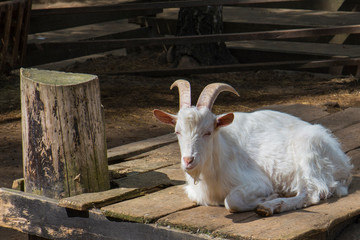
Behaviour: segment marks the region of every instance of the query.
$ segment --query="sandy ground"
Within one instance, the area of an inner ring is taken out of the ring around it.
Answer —
[[[109,148],[140,140],[165,134],[174,131],[169,127],[163,125],[156,121],[152,115],[152,110],[158,108],[175,114],[178,109],[178,97],[177,90],[168,90],[171,83],[178,78],[171,77],[161,78],[154,78],[143,76],[110,76],[106,73],[142,68],[163,68],[158,60],[161,52],[145,50],[131,52],[127,57],[109,56],[97,59],[90,59],[82,63],[75,63],[62,70],[69,72],[79,72],[99,75],[101,91],[101,101],[105,108],[107,143]],[[360,86],[359,79],[350,76],[342,77],[336,77],[327,75],[298,72],[276,71],[256,71],[235,73],[192,75],[183,77],[191,82],[193,104],[195,104],[197,97],[204,86],[213,82],[223,82],[228,83],[238,90],[240,97],[227,93],[222,93],[216,102],[214,108],[214,113],[222,113],[232,111],[251,111],[260,107],[276,104],[291,104],[298,103],[322,106],[330,111],[337,111],[350,107],[360,107]],[[11,187],[13,180],[22,177],[22,164],[21,123],[19,78],[16,74],[9,76],[0,76],[0,187]],[[6,231],[0,231],[0,239],[28,239],[23,235]]]

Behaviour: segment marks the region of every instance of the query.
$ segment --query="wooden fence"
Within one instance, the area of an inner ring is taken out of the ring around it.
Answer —
[[[12,67],[20,65],[23,61],[26,53],[27,36],[28,26],[30,14],[31,6],[31,0],[15,0],[9,1],[0,2],[0,73],[9,71]]]
[[[29,32],[31,34],[28,42],[26,58],[23,62],[25,51],[24,43],[21,51],[11,47],[10,39],[15,39],[6,34],[0,35],[7,37],[4,41],[2,52],[13,50],[10,60],[1,61],[2,69],[21,64],[25,66],[32,66],[122,48],[130,48],[138,46],[163,46],[167,47],[173,44],[195,43],[225,41],[235,57],[239,58],[238,66],[199,67],[195,72],[219,72],[240,69],[244,70],[270,68],[269,62],[276,60],[273,65],[280,68],[311,69],[321,65],[326,68],[337,66],[351,65],[349,73],[359,76],[358,60],[360,56],[360,21],[359,4],[354,0],[344,0],[334,1],[341,3],[334,11],[306,10],[300,8],[309,5],[309,1],[303,0],[226,0],[218,1],[214,0],[138,1],[126,1],[118,0],[117,4],[102,6],[93,6],[47,9],[32,9]],[[171,12],[174,8],[220,4],[224,5],[224,34],[218,35],[194,36],[186,36],[178,37],[174,36],[174,28],[177,18],[176,10]],[[105,29],[107,25],[114,24],[113,30],[110,34],[91,35],[93,27],[85,28],[91,24],[99,24],[101,22]],[[47,37],[69,28],[75,29],[72,34],[63,39],[52,39]],[[149,69],[144,69],[134,72],[119,72],[110,74],[141,74],[154,72],[155,75],[162,75],[161,71],[153,71]],[[132,19],[140,25],[128,31],[127,22],[113,23],[119,19]],[[88,31],[87,37],[76,38],[75,33],[79,27]],[[165,75],[171,72],[175,74],[181,74],[181,69],[174,70],[162,71]],[[4,22],[5,14],[0,13],[0,23]],[[293,5],[296,9],[282,9]],[[22,33],[26,33],[27,26],[23,26]],[[13,56],[21,54],[15,61]],[[11,1],[15,4],[23,1]],[[0,59],[5,59],[3,52]],[[12,14],[13,18],[20,14]],[[299,66],[299,61],[305,63]],[[248,6],[257,6],[252,9]],[[184,69],[184,73],[190,69]]]

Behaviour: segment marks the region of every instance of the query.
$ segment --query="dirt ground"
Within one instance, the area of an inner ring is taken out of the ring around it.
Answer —
[[[106,75],[108,74],[124,70],[154,68],[161,68],[166,67],[159,63],[160,52],[141,49],[130,53],[126,57],[122,57],[110,55],[99,59],[90,59],[81,63],[75,63],[63,69],[63,71],[95,74],[99,76],[101,91],[101,101],[105,108],[107,143],[109,148],[140,140],[165,134],[173,131],[170,127],[163,125],[156,121],[152,115],[152,110],[158,108],[175,114],[178,109],[178,95],[177,90],[169,90],[170,85],[177,77],[154,78],[143,76],[134,76]],[[250,111],[264,106],[276,104],[291,104],[298,103],[322,106],[329,111],[337,111],[350,107],[360,107],[360,84],[358,79],[351,76],[335,77],[329,75],[275,70],[273,71],[260,71],[182,76],[192,84],[192,92],[193,104],[195,104],[198,96],[203,87],[212,82],[221,82],[230,83],[240,94],[240,98],[230,93],[222,93],[216,102],[214,108],[214,113],[220,113],[232,111]],[[22,177],[22,156],[19,76],[15,74],[10,76],[0,76],[0,187],[11,187],[13,180]],[[24,239],[23,236],[9,235],[7,239]],[[0,232],[0,239],[3,239]]]

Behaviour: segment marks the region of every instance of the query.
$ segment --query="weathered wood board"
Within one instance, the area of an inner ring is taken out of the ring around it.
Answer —
[[[171,144],[160,148],[140,154],[131,158],[127,158],[125,161],[119,163],[113,164],[109,166],[110,175],[112,178],[116,178],[123,177],[129,175],[136,174],[158,169],[169,166],[175,164],[179,161],[180,157],[179,148],[176,142]]]
[[[334,132],[341,129],[345,128],[358,123],[360,122],[360,108],[348,108],[346,109],[327,116],[323,118],[313,121],[313,123],[320,124],[333,131]]]
[[[78,7],[72,8],[44,9],[36,9],[32,10],[31,14],[30,25],[29,33],[37,33],[51,31],[59,29],[69,28],[84,25],[116,20],[121,19],[127,19],[133,17],[140,16],[153,15],[162,11],[159,9],[135,10],[124,11],[122,10],[117,11],[110,8],[113,6],[107,6],[101,12],[101,7],[95,7]]]
[[[244,31],[248,30],[245,25],[247,24],[253,28],[258,28],[263,25],[262,30],[266,30],[273,29],[275,25],[277,29],[291,28],[296,27],[318,27],[335,26],[359,24],[360,12],[340,11],[329,11],[307,10],[299,9],[267,8],[234,7],[226,6],[223,9],[223,18],[225,30],[230,30],[230,27],[240,29]],[[157,15],[159,19],[173,20],[177,19],[178,9],[167,9]],[[271,27],[265,27],[266,25]]]
[[[87,39],[92,39],[122,32],[134,30],[139,28],[139,26],[135,24],[128,23],[128,19],[117,20],[100,23],[92,24],[76,27],[45,32],[40,33],[28,34],[28,44],[37,44],[43,42],[47,42],[58,41],[61,39],[64,41],[75,41]],[[66,38],[63,37],[66,36]]]
[[[184,193],[183,186],[173,186],[175,187],[170,187],[155,193],[147,195],[131,200],[122,202],[105,207],[101,209],[105,216],[128,221],[144,223],[151,223],[162,217],[178,211],[191,208],[196,206],[196,204],[188,200],[186,194]]]
[[[353,150],[347,153],[347,154],[351,159],[351,161],[354,166],[353,170],[352,171],[353,175],[356,176],[360,177],[360,148]]]
[[[94,207],[98,208],[115,203],[141,196],[147,193],[153,192],[159,189],[162,189],[169,186],[185,184],[185,177],[179,165],[173,165],[173,166],[162,168],[156,171],[153,171],[142,174],[129,176],[115,181],[117,188],[98,193],[88,193],[62,199],[58,202],[60,206],[81,211],[89,209]]]
[[[343,148],[343,151],[346,152],[359,148],[360,138],[360,123],[358,123],[353,125],[352,125],[343,129],[337,130],[334,134],[339,140],[340,141]]]
[[[257,24],[266,25],[273,25],[289,27],[318,27],[335,26],[359,24],[360,12],[338,11],[325,11],[313,10],[293,9],[259,8],[225,7],[223,13],[225,22],[245,23],[253,25]]]
[[[154,138],[144,140],[139,142],[133,143],[132,143],[109,149],[107,153],[109,162],[110,161],[123,160],[132,156],[139,155],[140,153],[147,152],[151,150],[177,141],[176,135],[174,134],[169,134],[167,135],[161,136]]]
[[[276,105],[268,106],[261,109],[266,109],[278,111],[290,114],[300,118],[301,119],[310,122],[315,120],[320,119],[328,115],[329,115],[329,113],[325,111],[325,108],[316,106],[305,105],[301,104],[294,104],[290,105]]]
[[[199,240],[204,238],[183,232],[175,231],[174,230],[153,225],[124,222],[111,221],[102,214],[97,208],[86,212],[82,212],[72,211],[62,207],[58,206],[57,201],[49,198],[7,189],[0,188],[0,226],[15,229],[33,235],[40,236],[47,239],[74,240],[82,240],[86,239],[97,240],[139,239],[156,239],[160,240],[177,239]]]
[[[253,51],[268,52],[273,53],[294,54],[318,57],[321,56],[325,57],[340,56],[356,57],[360,56],[360,46],[356,45],[329,44],[325,43],[294,42],[284,41],[278,42],[280,41],[260,40],[253,41],[231,42],[226,43],[227,47],[233,52],[236,50],[246,50]]]
[[[252,238],[253,239],[326,239],[331,237],[333,227],[344,219],[350,219],[360,215],[360,178],[355,178],[350,192],[352,193],[347,197],[338,199],[334,198],[316,206],[309,207],[304,209],[281,214],[268,218],[262,218],[251,212],[236,214],[231,214],[222,207],[200,207],[172,214],[160,219],[159,224],[166,226],[168,225],[193,232],[199,231],[209,233],[213,236],[229,238],[244,239]]]

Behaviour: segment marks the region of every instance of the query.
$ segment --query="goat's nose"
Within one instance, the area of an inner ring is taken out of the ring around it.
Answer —
[[[191,164],[193,162],[194,158],[195,157],[183,157],[184,163],[187,165]]]

